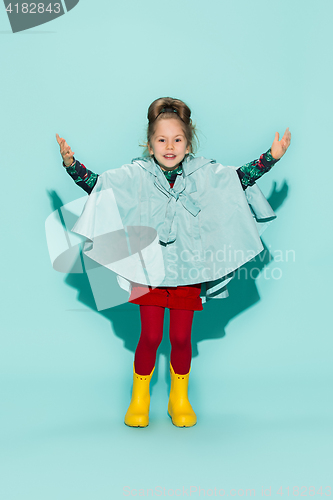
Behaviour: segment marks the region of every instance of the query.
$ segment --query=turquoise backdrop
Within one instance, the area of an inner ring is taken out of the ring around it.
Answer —
[[[80,0],[73,10],[48,23],[13,35],[4,6],[0,5],[1,131],[0,137],[1,199],[1,466],[0,497],[5,500],[103,500],[137,496],[147,497],[268,496],[275,499],[296,496],[330,497],[332,474],[332,271],[331,145],[332,141],[332,5],[331,1],[269,0],[191,0],[94,1]],[[150,425],[144,429],[127,428],[123,422],[131,393],[133,353],[140,333],[139,306],[128,304],[97,312],[86,276],[57,273],[52,267],[45,238],[45,221],[53,210],[84,195],[62,168],[56,134],[66,138],[79,160],[96,173],[118,167],[141,155],[149,103],[162,95],[183,99],[192,109],[201,144],[198,155],[213,158],[225,165],[241,165],[256,158],[270,147],[276,133],[291,127],[292,141],[288,153],[257,183],[279,215],[262,236],[266,249],[265,258],[251,263],[252,279],[236,278],[229,288],[230,298],[208,303],[195,315],[193,330],[193,356],[189,397],[198,417],[197,426],[187,429],[174,428],[167,414],[169,375],[168,310],[165,316],[165,337],[161,344],[152,385]]]

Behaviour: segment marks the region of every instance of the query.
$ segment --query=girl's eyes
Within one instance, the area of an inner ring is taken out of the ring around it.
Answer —
[[[175,142],[179,142],[182,140],[179,138],[175,140],[177,141]],[[166,141],[163,139],[159,139],[159,143],[160,142]]]

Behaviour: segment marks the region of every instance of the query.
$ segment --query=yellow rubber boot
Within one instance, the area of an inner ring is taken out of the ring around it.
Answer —
[[[188,391],[189,373],[184,375],[176,374],[170,362],[171,386],[168,407],[168,413],[170,416],[174,425],[178,427],[190,427],[195,425],[197,421],[196,415],[188,399]]]
[[[140,375],[135,373],[135,368],[133,363],[133,385],[131,401],[129,407],[125,416],[125,424],[132,427],[144,427],[148,426],[149,422],[150,394],[149,389],[150,381],[155,368],[154,367],[150,375]]]

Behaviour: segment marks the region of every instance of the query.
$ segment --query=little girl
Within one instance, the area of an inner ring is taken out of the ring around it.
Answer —
[[[283,156],[289,146],[291,136],[288,127],[280,141],[277,131],[271,148],[258,159],[239,168],[225,167],[212,160],[194,157],[195,128],[192,122],[190,108],[180,100],[167,97],[155,100],[148,109],[148,126],[145,156],[132,160],[132,163],[99,175],[89,170],[77,160],[65,140],[56,135],[65,168],[74,181],[90,195],[83,212],[72,230],[89,238],[94,243],[88,256],[104,265],[102,255],[105,249],[93,224],[112,219],[116,212],[106,195],[111,190],[124,226],[148,226],[157,232],[158,251],[162,253],[162,272],[157,280],[152,272],[148,281],[133,269],[124,271],[121,279],[128,283],[129,302],[140,305],[141,333],[135,353],[133,369],[133,385],[131,401],[125,417],[125,424],[134,427],[146,427],[149,422],[150,393],[149,386],[154,369],[157,349],[162,339],[165,307],[170,309],[170,333],[171,350],[170,363],[171,387],[167,411],[176,427],[189,427],[196,424],[197,418],[188,399],[188,385],[191,362],[191,331],[194,311],[203,309],[202,304],[210,298],[226,297],[228,293],[226,287],[236,269],[262,251],[259,226],[276,217],[255,182]],[[153,257],[146,257],[146,261],[156,262]]]

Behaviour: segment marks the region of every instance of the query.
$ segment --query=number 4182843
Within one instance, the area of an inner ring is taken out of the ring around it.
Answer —
[[[18,3],[17,3],[13,5],[13,9],[11,4],[10,2],[6,8],[6,11],[10,13],[14,12],[19,13],[19,9],[21,6],[21,12],[24,13],[31,13],[31,14],[48,12],[50,13],[54,12],[55,14],[60,13],[60,4],[58,3],[53,4],[53,11],[52,8],[52,3],[50,3],[45,7],[45,3],[29,3],[31,4],[26,3],[22,3],[20,7]]]

